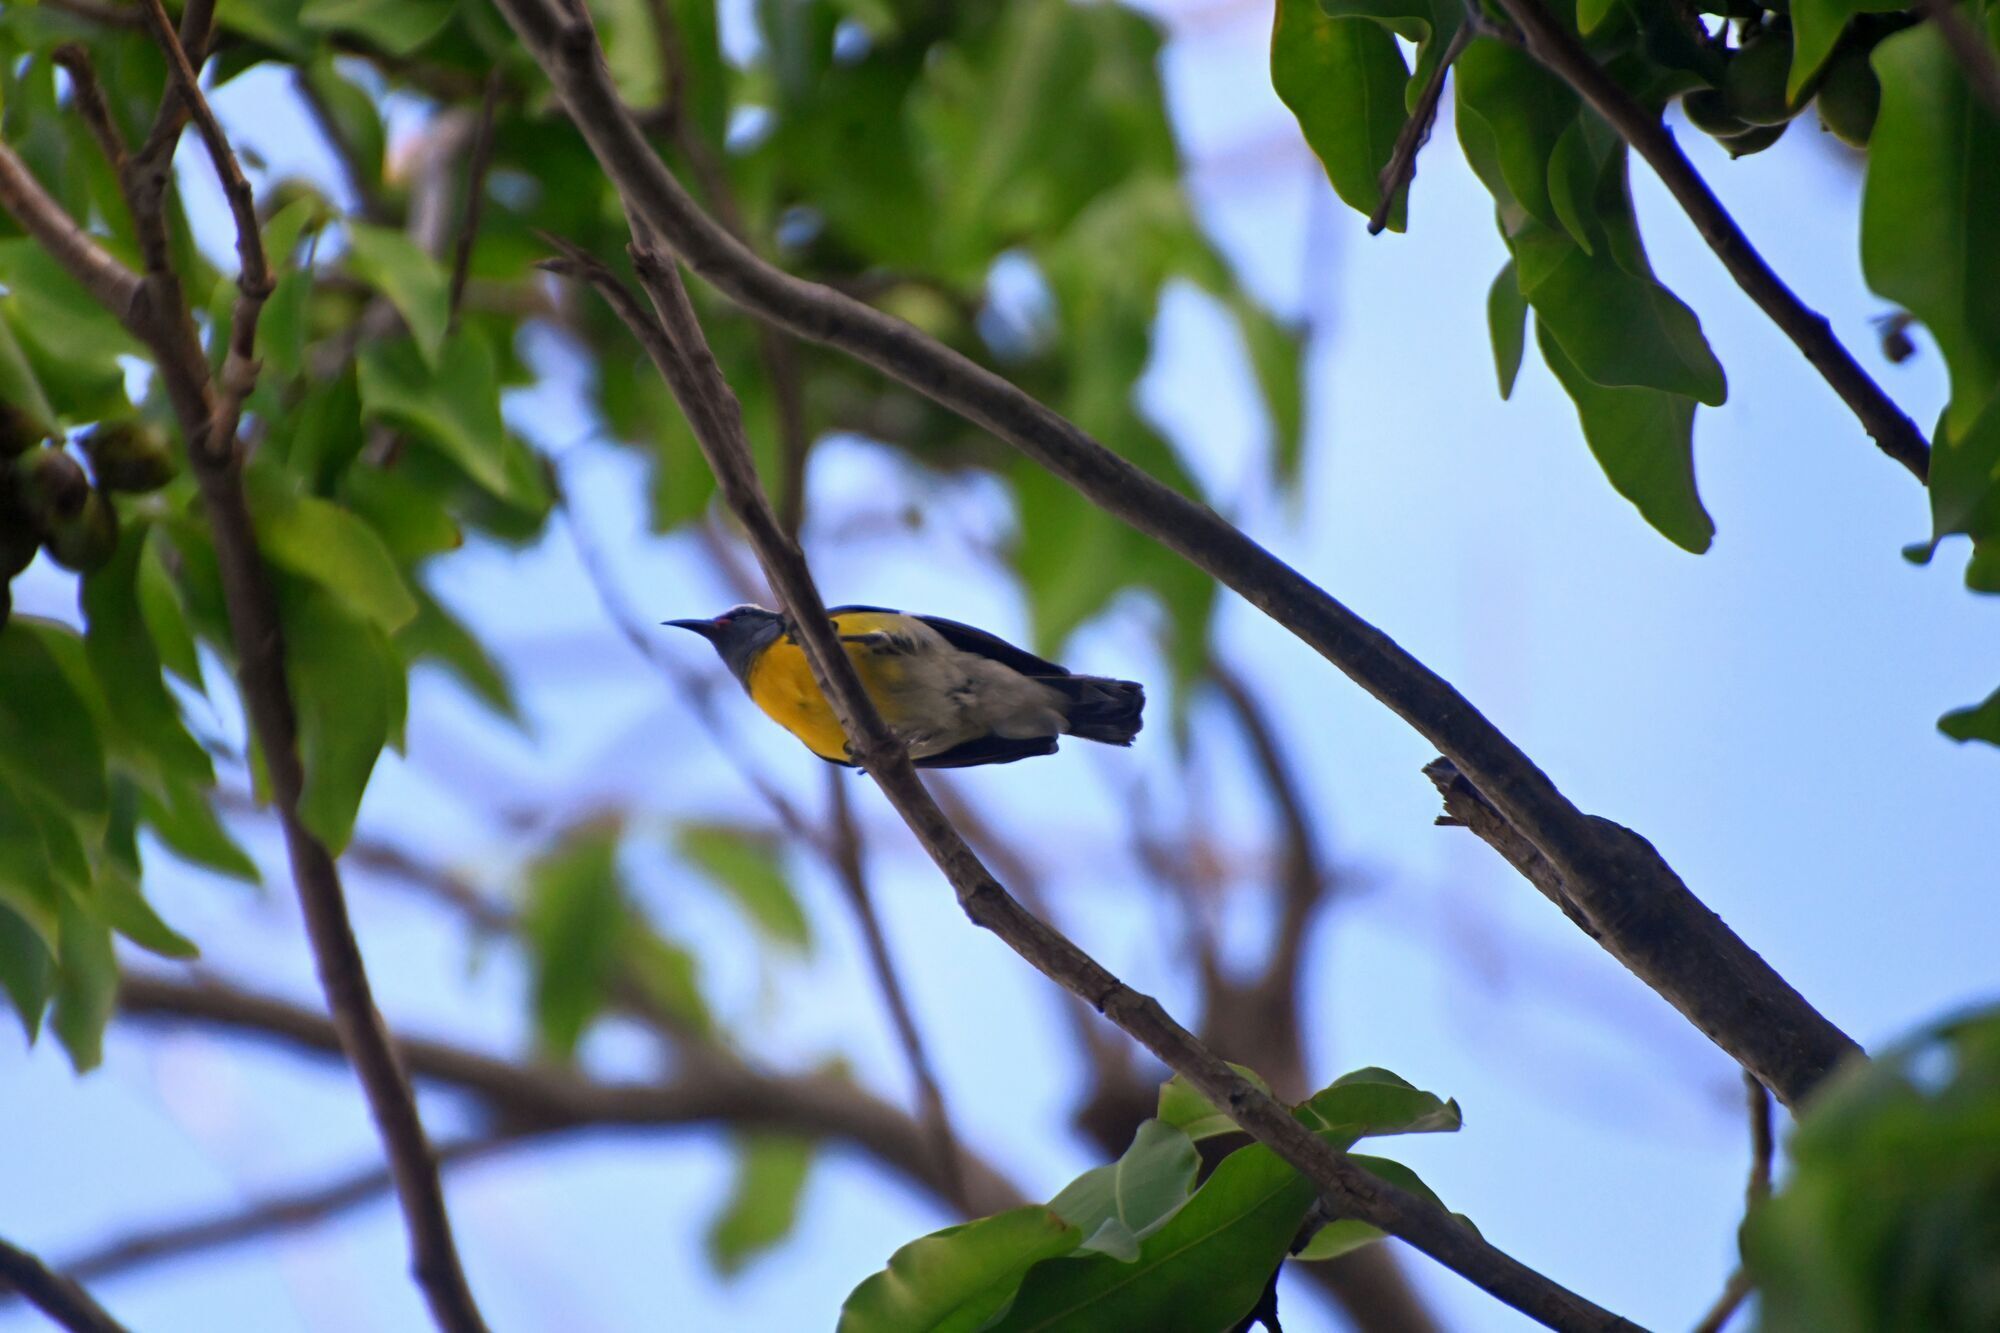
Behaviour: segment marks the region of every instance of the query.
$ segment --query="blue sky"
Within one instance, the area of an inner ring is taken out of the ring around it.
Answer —
[[[1990,824],[2000,753],[1944,740],[1933,719],[2000,684],[2000,613],[1959,586],[1960,546],[1920,570],[1897,555],[1929,530],[1923,496],[1725,274],[1650,176],[1634,172],[1641,221],[1659,275],[1699,313],[1730,378],[1730,404],[1697,420],[1696,469],[1719,536],[1698,559],[1658,538],[1602,479],[1552,378],[1531,358],[1511,403],[1496,396],[1483,297],[1504,256],[1488,203],[1443,125],[1423,157],[1408,236],[1374,238],[1334,200],[1267,84],[1263,6],[1189,6],[1164,65],[1202,214],[1261,295],[1312,324],[1308,464],[1300,502],[1275,505],[1248,483],[1267,438],[1240,351],[1202,296],[1170,299],[1142,401],[1235,519],[1459,686],[1586,808],[1644,832],[1699,894],[1837,1024],[1873,1045],[1944,1009],[1996,994]],[[1498,1244],[1600,1303],[1653,1327],[1691,1324],[1730,1269],[1747,1154],[1738,1085],[1728,1061],[1465,833],[1434,828],[1425,743],[1268,620],[1225,598],[1217,638],[1280,716],[1349,887],[1312,940],[1308,1038],[1317,1077],[1379,1063],[1463,1103],[1465,1131],[1390,1145]],[[949,1219],[853,1155],[829,1153],[809,1185],[795,1241],[730,1282],[706,1270],[699,1237],[729,1180],[719,1136],[616,1134],[474,1165],[449,1183],[470,1275],[496,1327],[829,1327],[839,1299],[902,1242]],[[492,817],[509,804],[546,828],[606,802],[677,815],[744,811],[743,790],[643,662],[606,627],[561,526],[533,552],[470,548],[440,566],[433,587],[500,643],[530,702],[531,735],[504,730],[434,678],[415,684],[410,758],[384,766],[363,820],[503,889],[530,837]],[[108,1230],[249,1196],[368,1159],[374,1139],[352,1082],[322,1066],[201,1036],[112,1034],[105,1068],[77,1081],[56,1049],[0,1026],[0,1233],[58,1258]],[[884,916],[962,1132],[1033,1192],[1051,1193],[1092,1158],[1064,1132],[1076,1062],[1051,988],[964,918],[874,794],[859,784]],[[1123,786],[1136,770],[1159,801],[1254,845],[1264,826],[1243,757],[1227,738],[1205,748],[1198,790],[1181,792],[1145,753],[1084,752],[966,775],[961,787],[1063,868],[1053,887],[1065,928],[1122,976],[1174,1006],[1190,992],[1188,961],[1123,852]],[[421,1329],[429,1324],[404,1270],[398,1214],[384,1202],[314,1232],[105,1283],[101,1295],[137,1329]],[[837,1053],[890,1096],[909,1094],[836,892],[800,868],[820,947],[804,961],[762,956],[728,910],[643,849],[630,866],[650,909],[702,948],[716,1005],[761,1053],[802,1066]],[[1920,423],[1942,404],[1943,370],[1932,348],[1901,368],[1881,363],[1855,255],[1859,174],[1807,116],[1769,153],[1735,164],[1684,127],[1682,140],[1751,236]],[[517,1050],[524,1030],[520,968],[501,950],[477,956],[426,908],[357,876],[353,902],[383,1006],[399,1026]],[[950,516],[918,533],[834,541],[825,523],[807,533],[822,584],[835,599],[908,605],[1020,633],[1024,608],[954,528],[1004,529],[992,489],[964,483],[941,496]],[[561,455],[596,542],[647,619],[704,613],[733,600],[687,543],[646,538],[635,471],[553,392],[509,404],[514,421]],[[168,870],[152,891],[219,968],[276,991],[313,996],[310,964],[283,877],[262,897]],[[833,443],[814,459],[816,513],[933,494],[865,444]],[[1140,607],[1122,607],[1081,633],[1066,656],[1083,670],[1157,676]],[[251,84],[224,100],[243,138],[275,164],[313,159],[302,130]],[[1410,1268],[1453,1328],[1503,1331],[1527,1323],[1416,1257]],[[814,800],[821,766],[726,698],[763,771]],[[586,1051],[596,1070],[645,1074],[646,1048],[612,1028]],[[68,585],[40,566],[16,592],[22,609],[62,612]],[[1265,923],[1235,910],[1218,923],[1229,951],[1254,955]],[[1289,1330],[1339,1327],[1298,1298]],[[434,1129],[457,1124],[458,1106],[426,1100]]]

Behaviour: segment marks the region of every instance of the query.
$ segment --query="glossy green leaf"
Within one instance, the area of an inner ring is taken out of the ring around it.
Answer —
[[[470,328],[450,340],[433,376],[406,341],[365,347],[359,360],[359,385],[363,410],[368,416],[385,418],[418,432],[487,492],[510,503],[536,509],[547,502],[536,474],[517,465],[518,447],[510,440],[500,414],[498,373],[491,348]]]
[[[1459,117],[1475,117],[1489,134],[1498,171],[1508,196],[1530,216],[1551,229],[1562,225],[1548,191],[1550,162],[1563,135],[1576,121],[1580,102],[1563,81],[1546,71],[1526,52],[1488,37],[1469,43],[1453,68]]]
[[[1253,1307],[1291,1244],[1314,1197],[1315,1186],[1260,1144],[1252,1144],[1227,1156],[1183,1208],[1141,1241],[1136,1259],[1126,1260],[1101,1252],[1049,1259],[1030,1269],[1006,1314],[990,1326],[998,1333],[1061,1329],[1227,1329]]]
[[[1352,1142],[1364,1137],[1406,1133],[1453,1132],[1461,1128],[1462,1116],[1457,1103],[1418,1089],[1390,1071],[1371,1066],[1345,1074],[1295,1108],[1298,1118],[1321,1133]]]
[[[1405,108],[1411,110],[1465,16],[1465,6],[1457,0],[1319,0],[1320,6],[1330,16],[1371,19],[1417,47],[1417,56],[1404,96]]]
[[[679,829],[675,841],[676,854],[730,896],[762,934],[776,942],[804,952],[810,945],[808,922],[791,885],[778,842],[752,830],[721,824],[686,824]]]
[[[1571,362],[1538,313],[1535,330],[1545,360],[1576,405],[1586,440],[1614,488],[1637,506],[1644,518],[1670,540],[1695,554],[1707,550],[1715,529],[1696,491],[1691,440],[1696,405],[1692,399],[1647,388],[1605,388],[1591,381]]]
[[[319,586],[294,580],[281,589],[287,671],[298,708],[301,757],[306,774],[299,807],[304,823],[337,854],[346,846],[374,764],[399,725],[403,684],[401,665],[378,626],[355,615]]]
[[[805,1139],[763,1134],[740,1137],[734,1150],[736,1172],[727,1203],[708,1228],[704,1241],[711,1264],[723,1275],[733,1275],[762,1254],[782,1243],[796,1226],[799,1205],[815,1153],[815,1143]]]
[[[1510,259],[1495,278],[1489,290],[1487,304],[1488,326],[1502,400],[1510,398],[1523,359],[1528,307],[1520,292],[1515,262]]]
[[[1234,1121],[1215,1107],[1205,1095],[1177,1074],[1160,1087],[1156,1113],[1158,1120],[1181,1131],[1197,1142],[1222,1134],[1242,1132]],[[1270,1086],[1253,1069],[1232,1063],[1231,1068],[1267,1094]]]
[[[245,469],[244,482],[261,552],[275,565],[314,581],[338,598],[349,611],[375,624],[386,633],[393,633],[417,615],[417,604],[384,543],[368,524],[332,502],[297,493],[272,469],[254,466]]]
[[[571,830],[553,850],[538,859],[529,869],[522,924],[533,955],[533,1004],[540,1044],[555,1058],[570,1060],[583,1033],[605,1005],[618,961],[620,929],[625,916],[624,893],[617,862],[620,830],[615,823],[595,823]]]
[[[442,30],[452,17],[454,0],[305,0],[299,11],[299,22],[308,29],[351,33],[399,58],[406,58],[416,53]]]
[[[1358,212],[1371,215],[1381,202],[1380,177],[1393,152],[1394,143],[1408,117],[1402,96],[1410,75],[1393,35],[1379,24],[1361,19],[1330,17],[1315,0],[1277,0],[1271,51],[1271,79],[1277,94],[1296,117],[1307,142],[1321,162],[1338,196]],[[1387,226],[1396,232],[1404,230],[1407,194],[1391,210]]]
[[[1087,1171],[1059,1192],[1047,1206],[1084,1233],[1083,1248],[1130,1260],[1138,1258],[1140,1240],[1177,1211],[1191,1196],[1200,1159],[1193,1140],[1183,1131],[1158,1119],[1142,1121],[1129,1148],[1117,1161]]]
[[[843,1303],[837,1333],[976,1333],[1012,1299],[1025,1273],[1038,1261],[1073,1251],[1083,1239],[1081,1232],[1044,1206],[1029,1205],[930,1234],[897,1250],[885,1270],[863,1281]]]
[[[426,364],[436,369],[444,345],[449,319],[449,279],[445,271],[432,257],[400,231],[350,220],[346,225],[350,265],[359,277],[387,298],[403,316]]]
[[[61,936],[50,1024],[79,1073],[92,1069],[102,1061],[102,1034],[113,1009],[118,979],[118,971],[109,928],[66,900],[61,911]]]

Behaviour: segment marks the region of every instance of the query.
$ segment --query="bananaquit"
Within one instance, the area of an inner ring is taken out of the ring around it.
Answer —
[[[1061,734],[1117,745],[1130,745],[1141,726],[1144,693],[1139,683],[1074,674],[984,631],[946,619],[849,604],[828,612],[865,689],[919,767],[942,768],[1004,763],[1055,752]],[[709,640],[757,706],[824,760],[852,767],[842,729],[810,673],[804,653],[784,616],[758,606],[742,604],[712,618],[665,621]]]

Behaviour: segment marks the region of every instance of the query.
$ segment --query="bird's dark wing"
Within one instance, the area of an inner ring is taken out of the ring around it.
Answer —
[[[915,766],[921,768],[956,768],[1013,762],[1024,758],[1056,753],[1058,746],[1057,738],[1052,736],[1012,739],[989,735],[959,745],[935,755],[913,761]]]
[[[928,625],[955,648],[999,662],[1025,675],[1034,676],[1066,676],[1071,674],[1066,668],[1036,656],[984,630],[944,618],[903,612],[890,608],[862,605],[844,605],[828,609],[830,614],[849,612],[867,612],[895,615],[910,615]]]

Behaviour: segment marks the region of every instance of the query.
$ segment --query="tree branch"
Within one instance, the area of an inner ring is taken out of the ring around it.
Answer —
[[[1751,1134],[1751,1163],[1746,1190],[1746,1215],[1770,1194],[1775,1146],[1770,1095],[1764,1086],[1746,1071],[1744,1077]],[[1755,1288],[1747,1269],[1740,1267],[1731,1273],[1717,1299],[1695,1327],[1693,1333],[1720,1333]]]
[[[1710,916],[1648,844],[1629,836],[1615,836],[1569,801],[1524,753],[1447,683],[1378,630],[1210,510],[1137,469],[1019,388],[902,322],[823,286],[801,281],[765,263],[699,210],[651,149],[617,94],[587,22],[545,0],[496,0],[556,88],[637,223],[664,237],[692,268],[738,304],[803,337],[834,346],[898,379],[1012,444],[1106,510],[1179,553],[1293,632],[1437,746],[1553,865],[1608,938],[1638,915],[1661,929]],[[1707,959],[1690,940],[1683,972],[1696,976],[1704,993],[1739,983],[1737,964],[1748,957],[1764,990],[1791,995],[1788,1003],[1755,1028],[1700,1026],[1770,1084],[1803,1092],[1855,1046],[1731,935],[1733,961]],[[1692,996],[1666,996],[1686,1013]]]
[[[374,1003],[333,856],[300,819],[298,806],[304,780],[278,607],[257,543],[241,480],[241,459],[234,435],[212,434],[222,420],[200,339],[172,271],[163,269],[139,280],[86,236],[40,188],[9,148],[0,143],[0,203],[154,353],[161,378],[185,439],[206,517],[211,524],[245,712],[268,773],[322,986],[392,1162],[411,1243],[413,1272],[441,1326],[455,1333],[483,1333],[484,1326],[459,1263],[436,1167],[416,1107]],[[190,0],[184,12],[182,42],[194,27],[204,48],[210,4]],[[163,107],[181,104],[171,85]],[[134,199],[135,220],[152,215]]]
[[[1042,973],[1086,1000],[1184,1076],[1249,1133],[1322,1188],[1340,1215],[1360,1218],[1411,1243],[1505,1302],[1553,1327],[1589,1331],[1633,1327],[1487,1244],[1442,1209],[1379,1181],[1334,1150],[1170,1017],[1155,999],[1132,990],[1009,896],[946,820],[920,781],[899,739],[883,724],[844,651],[800,552],[784,533],[757,480],[736,400],[719,373],[672,261],[651,248],[641,223],[633,244],[634,265],[659,317],[632,328],[680,402],[725,498],[742,523],[823,691],[849,738],[848,751],[872,777],[949,880],[970,920],[993,932]]]
[[[947,1201],[951,1195],[921,1126],[908,1113],[833,1074],[777,1075],[760,1072],[713,1048],[685,1049],[677,1077],[663,1083],[602,1083],[566,1068],[518,1063],[440,1041],[398,1036],[394,1047],[414,1077],[476,1095],[508,1129],[555,1129],[588,1125],[663,1127],[711,1124],[851,1143],[925,1191]],[[337,1058],[341,1052],[340,1036],[324,1016],[297,1005],[208,980],[191,982],[140,972],[121,980],[119,1017],[140,1022],[190,1022],[229,1030],[279,1046]],[[1024,1201],[1019,1189],[987,1161],[967,1152],[961,1159],[967,1203],[979,1213],[1005,1210]]]
[[[1775,273],[1688,160],[1661,119],[1629,94],[1591,57],[1578,38],[1552,16],[1539,0],[1496,0],[1523,35],[1529,54],[1580,94],[1651,166],[1737,283],[1789,338],[1854,413],[1885,454],[1902,464],[1921,481],[1927,479],[1930,449],[1922,432],[1881,389],[1834,335],[1828,320],[1805,305]]]
[[[483,214],[486,179],[490,166],[499,98],[503,87],[501,68],[497,64],[489,73],[474,134],[459,227],[454,247],[448,299],[449,329],[456,329],[461,310],[473,251]]]
[[[0,1239],[0,1294],[16,1289],[53,1321],[73,1333],[126,1333],[124,1326],[115,1319],[75,1280],[52,1271],[33,1254]]]
[[[1382,198],[1368,220],[1367,229],[1371,235],[1378,235],[1386,228],[1397,197],[1407,191],[1414,180],[1417,156],[1431,135],[1446,77],[1454,61],[1476,34],[1473,23],[1467,21],[1456,29],[1421,93],[1417,106],[1402,126],[1393,147],[1391,157],[1378,178]]]

